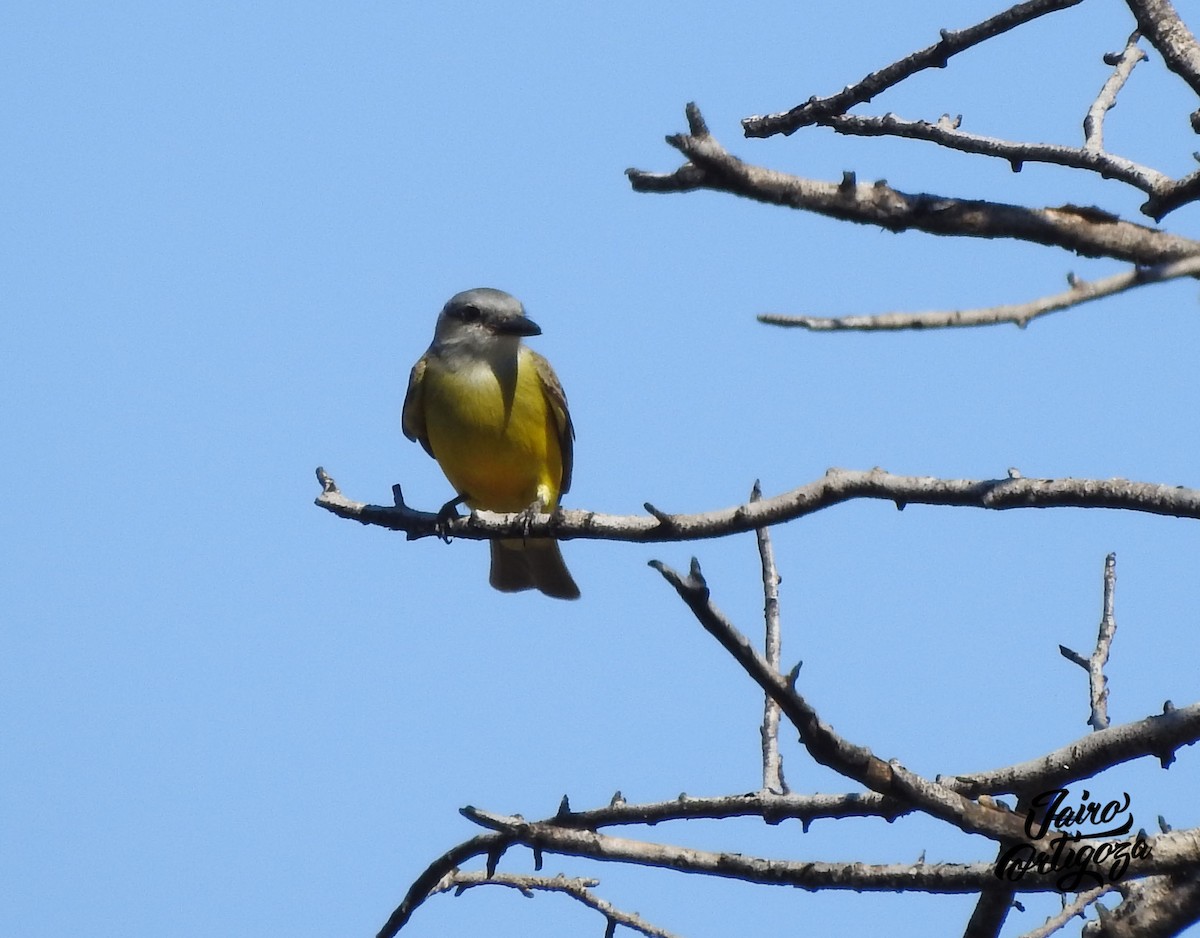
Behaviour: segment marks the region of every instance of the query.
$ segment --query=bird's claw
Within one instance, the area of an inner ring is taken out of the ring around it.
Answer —
[[[541,497],[538,497],[528,506],[517,514],[516,518],[520,525],[523,539],[528,539],[531,531],[533,522],[536,517],[546,512],[546,506]]]
[[[449,543],[451,539],[448,527],[451,523],[461,517],[456,509],[467,501],[467,495],[459,495],[444,504],[437,513],[434,528],[436,534],[444,543]]]

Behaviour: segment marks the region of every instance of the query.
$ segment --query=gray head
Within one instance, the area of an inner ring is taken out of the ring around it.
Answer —
[[[505,345],[516,346],[522,337],[541,334],[541,328],[526,316],[522,304],[513,296],[503,291],[491,288],[477,288],[458,293],[447,302],[439,315],[435,329],[434,345],[443,348],[451,346],[473,349],[489,349]]]

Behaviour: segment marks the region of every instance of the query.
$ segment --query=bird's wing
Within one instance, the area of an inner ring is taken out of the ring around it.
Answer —
[[[568,407],[566,397],[558,378],[548,361],[541,355],[529,349],[539,380],[557,427],[563,468],[561,493],[565,493],[570,489],[573,465],[573,444],[575,433]]]
[[[413,366],[410,374],[407,391],[402,410],[402,430],[408,439],[419,442],[430,456],[434,455],[428,439],[425,417],[423,380],[426,368],[426,360],[424,356]]]

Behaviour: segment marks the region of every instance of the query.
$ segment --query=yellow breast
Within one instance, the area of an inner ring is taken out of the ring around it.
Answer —
[[[480,359],[452,371],[435,358],[429,359],[423,381],[425,419],[428,441],[439,464],[456,492],[466,493],[469,507],[495,511],[521,511],[540,496],[549,511],[557,504],[562,481],[562,459],[556,426],[529,351],[522,346],[513,367],[499,369]]]

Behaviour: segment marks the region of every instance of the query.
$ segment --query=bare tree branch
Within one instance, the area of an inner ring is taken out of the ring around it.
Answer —
[[[757,817],[772,825],[787,820],[799,820],[805,832],[814,820],[856,817],[876,817],[891,821],[915,809],[897,799],[871,792],[836,794],[777,794],[760,790],[746,794],[700,797],[683,794],[669,801],[634,803],[618,800],[606,807],[573,812],[555,817],[558,824],[588,829],[613,826],[654,825],[669,821],[706,819],[715,820],[739,817]]]
[[[652,825],[668,821],[757,817],[773,824],[792,819],[799,820],[806,832],[813,820],[858,817],[877,817],[890,821],[914,810],[896,799],[869,792],[834,795],[779,795],[760,791],[746,794],[714,797],[692,797],[684,795],[670,801],[635,804],[616,797],[608,807],[576,812],[559,812],[554,819],[557,825],[588,830],[603,826]],[[393,938],[407,923],[416,909],[438,890],[440,884],[464,863],[476,856],[498,857],[509,844],[500,834],[490,833],[472,838],[456,846],[431,863],[411,885],[404,899],[379,932],[379,938]]]
[[[682,872],[733,878],[753,883],[798,886],[813,889],[840,889],[961,893],[1002,888],[991,864],[909,864],[877,865],[782,860],[711,851],[611,836],[591,831],[560,827],[552,822],[529,822],[517,816],[499,815],[472,807],[461,809],[465,817],[504,836],[511,843],[563,855],[657,867]],[[1021,880],[1022,891],[1047,891],[1055,889],[1053,878],[1041,878],[1031,869],[1028,880]]]
[[[1200,740],[1200,703],[1135,723],[1095,732],[1044,757],[984,774],[939,776],[938,785],[976,798],[991,793],[1047,790],[1093,775],[1113,765],[1141,756],[1154,755],[1168,763],[1177,748]],[[669,801],[633,805],[616,796],[608,807],[576,812],[560,810],[551,821],[559,828],[592,831],[599,827],[650,824],[674,820],[760,817],[769,823],[798,818],[806,829],[813,820],[825,818],[880,817],[891,820],[915,810],[911,801],[870,792],[835,795],[777,795],[761,791],[740,795],[700,798],[683,795]],[[403,901],[380,932],[380,938],[392,938],[443,880],[472,856],[487,856],[492,868],[511,841],[501,833],[490,833],[467,840],[434,861],[413,883]],[[1200,832],[1175,832],[1173,863],[1193,848],[1200,857]],[[910,869],[906,867],[882,867],[878,870]]]
[[[410,919],[414,911],[435,892],[443,878],[467,860],[480,855],[499,856],[508,844],[501,834],[489,833],[474,837],[454,847],[431,863],[411,885],[404,899],[377,934],[377,938],[393,938]]]
[[[1085,938],[1166,938],[1177,935],[1186,927],[1200,920],[1200,873],[1193,870],[1169,875],[1149,877],[1138,881],[1121,883],[1118,887],[1124,898],[1122,903],[1113,910],[1084,926],[1082,934]]]
[[[592,539],[649,543],[676,542],[728,536],[794,520],[850,500],[866,498],[893,502],[900,510],[913,504],[971,507],[998,510],[1063,507],[1121,509],[1182,518],[1200,519],[1200,490],[1119,479],[1035,479],[1016,476],[993,480],[956,480],[894,475],[879,469],[869,471],[830,469],[822,478],[785,493],[735,507],[697,514],[668,514],[647,503],[650,516],[618,516],[579,510],[561,510],[552,515],[538,515],[528,522],[520,515],[477,512],[446,524],[446,535],[474,540],[522,536]],[[370,505],[345,498],[325,471],[317,469],[324,488],[314,504],[340,517],[405,533],[409,540],[439,535],[436,513],[407,508],[399,497],[397,506]]]
[[[1064,927],[1076,916],[1082,917],[1084,911],[1088,906],[1115,889],[1114,884],[1106,884],[1088,891],[1079,893],[1071,903],[1065,904],[1063,910],[1058,914],[1050,918],[1042,925],[1023,934],[1020,938],[1047,938]]]
[[[1025,303],[964,310],[915,312],[895,312],[873,315],[828,318],[802,315],[762,314],[756,318],[763,323],[787,327],[800,327],[815,331],[878,331],[986,326],[1010,322],[1022,328],[1038,317],[1142,286],[1178,278],[1200,276],[1200,255],[1148,268],[1140,268],[1094,281],[1085,281],[1069,276],[1070,288],[1066,291]]]
[[[782,711],[800,732],[801,741],[815,761],[882,794],[893,796],[969,833],[979,833],[994,839],[1019,838],[1023,832],[1023,821],[1011,813],[973,802],[947,787],[924,779],[906,769],[896,761],[884,762],[864,747],[853,744],[836,734],[831,727],[820,719],[815,710],[778,671],[772,669],[747,640],[713,605],[697,561],[693,559],[689,575],[685,578],[658,560],[650,562],[676,590],[702,625],[780,707]]]
[[[1107,680],[1102,669],[1107,662],[1116,627],[1114,612],[1115,566],[1116,553],[1109,553],[1105,562],[1103,586],[1103,609],[1096,646],[1089,658],[1085,659],[1076,652],[1062,645],[1058,646],[1063,656],[1082,667],[1089,674],[1089,697],[1091,712],[1088,722],[1096,731],[1109,727],[1107,711]]]
[[[1140,31],[1162,55],[1168,68],[1184,79],[1195,93],[1200,97],[1200,46],[1191,32],[1179,17],[1169,0],[1127,0],[1127,4],[1134,15]],[[1193,129],[1200,131],[1197,121],[1197,112],[1193,113]]]
[[[508,844],[521,844],[534,850],[611,862],[622,862],[742,880],[751,883],[798,886],[810,889],[847,889],[877,891],[967,893],[1009,889],[1019,892],[1045,892],[1059,889],[1059,873],[1031,867],[1017,879],[1000,879],[993,863],[957,864],[909,864],[877,865],[783,860],[704,850],[619,837],[561,826],[552,820],[530,822],[518,816],[505,816],[468,806],[460,810],[465,817],[501,835]],[[1200,860],[1200,830],[1173,832],[1146,839],[1151,854],[1131,865],[1127,875],[1132,877],[1185,869]],[[1110,841],[1094,841],[1096,849]]]
[[[671,174],[657,174],[635,169],[625,171],[635,191],[678,192],[705,189],[723,191],[762,202],[809,211],[847,221],[876,225],[891,231],[916,230],[943,236],[1014,239],[1063,248],[1087,256],[1107,256],[1148,266],[1200,254],[1200,242],[1123,220],[1101,210],[1069,205],[1036,209],[1010,204],[926,194],[909,194],[889,187],[884,181],[861,185],[848,173],[841,183],[807,179],[748,164],[731,155],[710,134],[696,105],[687,105],[690,133],[668,136],[666,140],[690,161],[683,169]]]
[[[947,115],[935,122],[904,120],[891,113],[880,116],[861,116],[833,113],[820,118],[816,123],[833,129],[839,133],[857,136],[892,136],[927,141],[957,151],[1005,159],[1016,173],[1027,162],[1038,162],[1094,172],[1105,178],[1118,179],[1154,197],[1163,198],[1172,192],[1177,183],[1161,172],[1103,150],[1103,121],[1137,62],[1146,57],[1136,44],[1139,34],[1135,32],[1130,38],[1123,52],[1111,59],[1116,68],[1102,88],[1084,120],[1085,142],[1081,148],[1053,144],[1017,142],[965,132],[960,129],[962,116],[952,119]]]
[[[1085,138],[1085,149],[1097,152],[1103,152],[1103,126],[1106,115],[1116,105],[1116,98],[1120,90],[1128,80],[1134,67],[1142,60],[1146,59],[1146,55],[1137,45],[1141,33],[1135,31],[1130,36],[1123,51],[1110,60],[1106,56],[1106,61],[1114,66],[1114,71],[1106,81],[1097,97],[1089,109],[1083,123]]]
[[[778,591],[780,579],[776,565],[768,527],[755,529],[762,570],[765,630],[764,652],[767,665],[777,672],[781,671],[781,635]],[[780,713],[779,704],[765,693],[763,724],[761,728],[762,750],[763,790],[786,794],[787,789],[782,770],[782,760],[778,743]],[[756,480],[751,493],[751,502],[762,501],[761,485]]]
[[[957,151],[999,158],[1009,162],[1014,172],[1019,172],[1026,162],[1043,163],[1084,170],[1124,182],[1152,196],[1166,195],[1176,183],[1171,178],[1151,168],[1092,146],[1074,147],[1056,144],[1016,142],[959,130],[961,119],[944,116],[936,122],[906,120],[889,113],[881,116],[832,115],[821,119],[820,124],[829,127],[842,134],[856,136],[889,136],[926,141]]]
[[[639,915],[621,910],[611,903],[596,896],[589,890],[600,882],[594,879],[576,878],[569,879],[560,874],[554,877],[523,874],[508,874],[496,873],[490,876],[481,871],[473,872],[454,871],[444,878],[435,892],[455,891],[457,895],[470,888],[491,885],[497,885],[515,889],[532,898],[534,890],[561,893],[604,915],[610,927],[615,923],[652,938],[676,938],[672,933],[644,921]]]
[[[963,934],[963,938],[997,938],[1013,905],[1015,893],[1010,889],[986,891],[980,894]],[[1003,854],[1005,848],[1001,846],[999,853]]]
[[[814,98],[784,113],[746,118],[742,123],[746,137],[764,137],[780,134],[789,135],[802,127],[815,123],[827,115],[841,113],[858,104],[867,102],[880,93],[925,69],[946,67],[949,58],[971,47],[1024,24],[1038,17],[1076,5],[1081,0],[1028,0],[969,28],[953,31],[944,29],[938,42],[867,76],[859,82],[832,96],[822,99]]]
[[[1039,792],[1061,787],[1075,780],[1091,777],[1109,767],[1137,758],[1152,756],[1158,758],[1165,768],[1173,762],[1176,749],[1200,742],[1200,702],[1182,708],[1164,707],[1164,713],[1138,721],[1091,732],[1086,736],[1041,757],[987,772],[937,777],[937,783],[971,797],[988,794]]]

